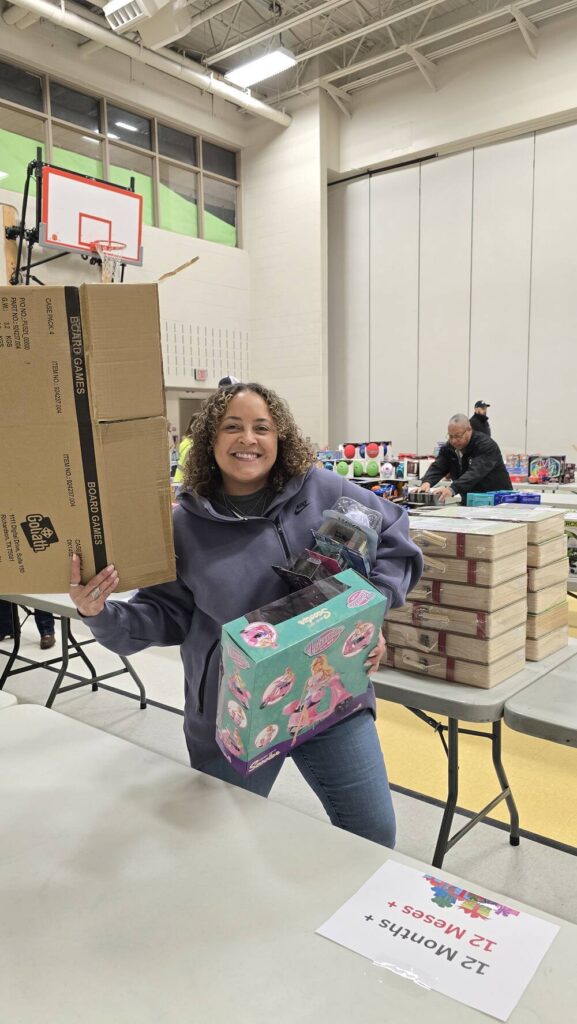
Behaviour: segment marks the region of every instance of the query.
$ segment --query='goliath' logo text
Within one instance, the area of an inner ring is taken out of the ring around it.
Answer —
[[[58,537],[50,519],[39,514],[31,514],[27,516],[25,521],[20,524],[26,538],[31,548],[37,553],[44,551],[51,545],[58,542]]]

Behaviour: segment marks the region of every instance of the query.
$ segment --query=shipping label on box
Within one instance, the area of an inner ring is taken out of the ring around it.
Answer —
[[[0,290],[0,533],[0,593],[48,593],[68,590],[70,556],[75,552],[82,558],[82,577],[85,581],[112,562],[118,569],[122,591],[175,579],[168,452],[157,293],[156,285],[84,285],[79,288],[20,286]]]
[[[289,753],[294,747],[369,704],[372,698],[364,662],[377,643],[388,600],[365,579],[350,569],[296,592],[223,626],[221,676],[217,717],[217,741],[226,758],[240,774],[250,773],[276,757]]]

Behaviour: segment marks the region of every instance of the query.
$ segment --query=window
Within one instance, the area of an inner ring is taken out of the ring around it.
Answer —
[[[131,176],[135,179],[135,191],[143,196],[143,224],[154,225],[153,163],[152,158],[111,144],[109,150],[109,156],[110,164],[108,172],[108,180],[124,187],[129,188]]]
[[[199,236],[198,213],[198,174],[177,166],[160,161],[159,226],[164,229],[177,232],[195,237]]]
[[[54,123],[52,129],[52,163],[75,173],[91,177],[103,179],[102,142],[96,137],[82,134],[67,129]]]
[[[24,189],[27,165],[36,158],[37,145],[43,145],[45,129],[43,121],[10,109],[0,106],[0,188],[22,193]],[[31,185],[31,194],[35,195],[35,184],[33,179]]]
[[[236,247],[237,242],[236,221],[236,187],[212,178],[204,177],[204,237],[209,240]]]
[[[20,68],[0,62],[0,98],[13,102],[34,110],[40,111],[44,110],[43,98],[42,79],[37,75],[32,74]]]
[[[197,151],[197,142],[196,138],[175,129],[159,124],[158,127],[158,149],[160,154],[194,166],[198,166]]]
[[[148,150],[152,149],[152,138],[151,121],[147,118],[114,106],[108,102],[107,107],[108,128],[109,138],[117,139]]]
[[[135,178],[135,191],[143,196],[143,219],[145,224],[158,226],[166,230],[231,246],[239,245],[237,209],[239,187],[236,151],[205,140],[201,134],[159,122],[155,117],[122,108],[102,97],[94,96],[24,68],[0,60],[0,189],[23,193],[28,165],[37,158],[37,148],[41,147],[43,159],[57,167],[128,188],[131,178]],[[31,196],[36,193],[33,179],[30,186]]]
[[[54,82],[50,82],[50,90],[51,112],[52,116],[86,128],[91,131],[100,132],[100,102],[95,98]]]
[[[236,179],[236,153],[205,141],[203,143],[203,169],[227,178]]]

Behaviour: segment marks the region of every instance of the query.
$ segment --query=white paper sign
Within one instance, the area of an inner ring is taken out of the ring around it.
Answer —
[[[319,929],[317,933],[399,973],[405,974],[412,980],[506,1022],[558,931],[558,926],[527,913],[516,910],[445,881],[433,872],[425,874],[391,860],[387,862]]]

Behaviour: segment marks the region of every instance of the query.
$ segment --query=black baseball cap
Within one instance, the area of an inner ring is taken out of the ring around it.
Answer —
[[[480,400],[475,402],[475,408],[480,407],[489,408],[490,404],[482,400]]]
[[[240,383],[240,380],[235,377],[231,375],[229,375],[220,379],[218,383],[218,387],[224,387],[229,386]]]

